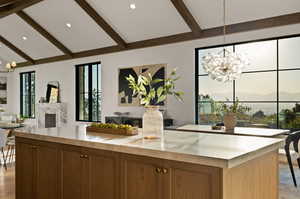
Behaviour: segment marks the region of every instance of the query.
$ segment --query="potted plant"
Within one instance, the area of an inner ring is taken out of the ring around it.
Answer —
[[[180,101],[182,101],[183,92],[176,91],[175,87],[175,83],[179,78],[176,74],[176,70],[173,70],[170,74],[168,78],[164,79],[153,79],[152,75],[148,74],[147,76],[141,75],[138,76],[137,80],[132,76],[130,75],[126,78],[129,83],[129,88],[133,89],[133,95],[138,95],[140,102],[146,109],[146,110],[143,116],[143,137],[147,139],[160,138],[163,132],[163,118],[162,114],[159,110],[159,105],[166,100],[167,96],[169,95],[173,96]]]
[[[237,98],[235,102],[231,105],[229,105],[225,103],[217,103],[216,105],[216,109],[217,113],[222,114],[223,116],[224,125],[226,129],[226,131],[233,131],[236,126],[237,122],[237,115],[240,114],[245,114],[245,113],[250,111],[251,109],[251,108],[240,103],[239,99]],[[227,101],[229,101],[228,98]]]

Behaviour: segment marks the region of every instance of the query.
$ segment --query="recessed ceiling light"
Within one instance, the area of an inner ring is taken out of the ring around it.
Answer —
[[[69,29],[70,28],[72,27],[71,23],[66,23],[66,25]]]
[[[131,5],[130,3],[130,7],[132,10],[136,9],[136,6],[133,2]]]
[[[26,36],[22,36],[23,41],[24,40],[27,40],[27,37]]]

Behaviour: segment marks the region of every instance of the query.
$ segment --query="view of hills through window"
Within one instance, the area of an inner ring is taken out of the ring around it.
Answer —
[[[197,49],[197,55],[198,64],[196,69],[197,73],[196,84],[197,94],[198,92],[196,107],[196,121],[201,124],[214,124],[222,121],[222,117],[216,112],[216,106],[218,102],[233,103],[237,98],[242,104],[252,108],[249,112],[242,113],[238,115],[238,126],[264,127],[269,128],[285,128],[293,130],[300,129],[300,88],[296,85],[300,85],[300,36],[289,37],[244,43],[225,45],[228,50],[244,54],[248,57],[250,64],[244,71],[240,79],[227,83],[220,82],[210,79],[204,70],[201,64],[201,58],[210,52],[218,52],[224,48],[224,46],[201,48]]]

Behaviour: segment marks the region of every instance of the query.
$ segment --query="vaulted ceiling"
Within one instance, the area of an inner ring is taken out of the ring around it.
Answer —
[[[25,66],[96,55],[178,42],[220,35],[222,34],[222,19],[223,13],[222,0],[0,0],[0,59],[4,63],[10,61],[17,61],[19,66]],[[228,34],[233,33],[285,25],[300,23],[300,0],[295,0],[272,0],[253,0],[249,1],[233,0],[227,0],[227,14]],[[136,9],[129,8],[133,3]]]

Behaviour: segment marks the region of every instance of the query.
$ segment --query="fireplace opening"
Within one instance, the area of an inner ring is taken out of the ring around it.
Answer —
[[[45,113],[45,128],[55,128],[56,126],[56,114],[51,114]]]

